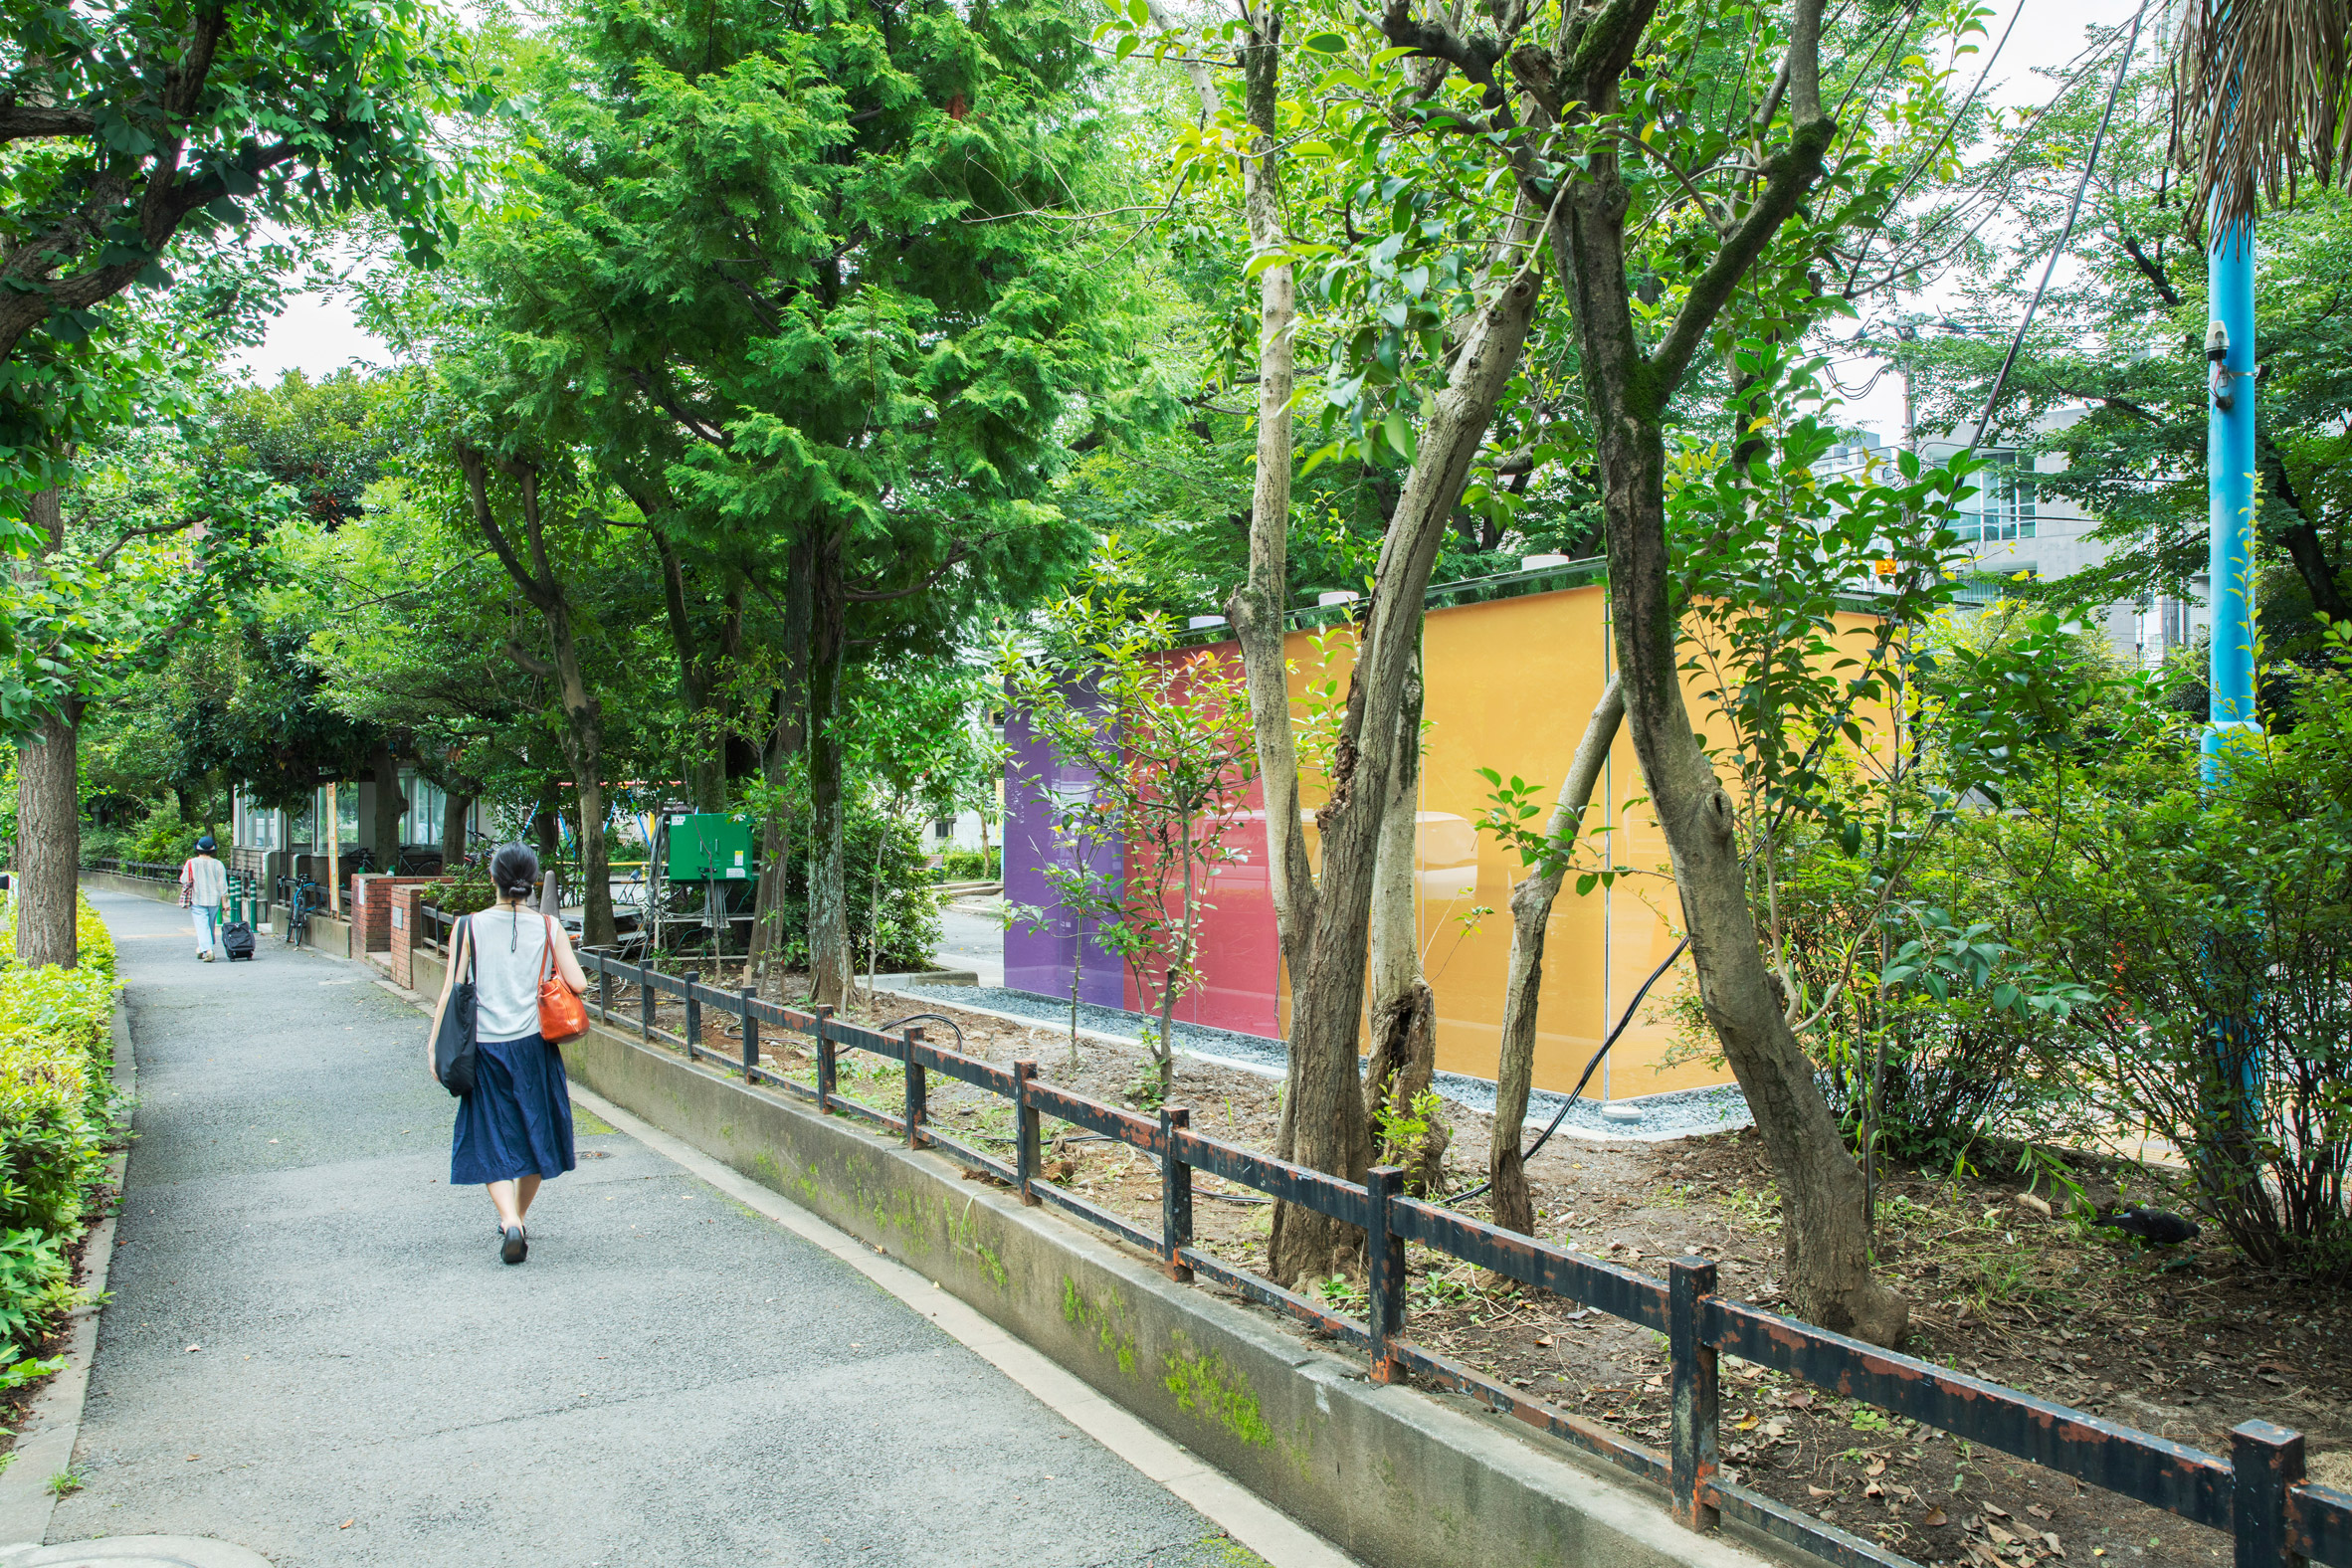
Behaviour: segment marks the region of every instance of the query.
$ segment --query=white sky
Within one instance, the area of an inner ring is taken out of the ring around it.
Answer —
[[[2085,47],[2087,29],[2126,23],[2140,0],[1998,0],[1979,53],[1963,64],[1961,81],[1970,82],[2020,4],[2025,8],[1996,67],[1992,100],[2007,103],[2041,102],[2054,93],[2053,84],[2035,75],[2035,67],[2060,67]],[[361,329],[346,299],[304,293],[291,297],[284,312],[272,323],[265,342],[236,356],[231,363],[262,382],[274,382],[285,370],[297,369],[314,378],[355,362],[382,364],[389,361],[388,345]],[[1887,438],[1898,435],[1902,418],[1899,381],[1888,374],[1871,391],[1849,401],[1846,419]],[[1834,367],[1845,386],[1858,388],[1870,377],[1872,362],[1848,359]],[[2143,32],[2142,49],[2152,46],[2152,32]]]

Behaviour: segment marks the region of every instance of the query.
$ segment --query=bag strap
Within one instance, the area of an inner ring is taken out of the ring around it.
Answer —
[[[543,913],[543,918],[546,922],[547,938],[543,952],[543,968],[539,983],[543,984],[554,977],[556,970],[556,963],[553,955],[555,938],[553,918]]]
[[[478,950],[472,939],[472,915],[461,916],[458,928],[459,944],[467,959],[467,980],[470,985],[478,982]]]

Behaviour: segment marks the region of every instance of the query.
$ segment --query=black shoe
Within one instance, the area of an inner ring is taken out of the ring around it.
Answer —
[[[500,1259],[506,1265],[517,1265],[523,1262],[527,1255],[527,1242],[520,1226],[504,1228],[501,1233]]]

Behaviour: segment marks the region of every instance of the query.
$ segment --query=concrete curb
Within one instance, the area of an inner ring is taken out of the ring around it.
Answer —
[[[27,1552],[3,1554],[8,1568],[272,1568],[267,1559],[250,1549],[209,1538],[172,1536],[130,1536],[63,1544]]]
[[[0,1470],[0,1554],[11,1554],[37,1547],[46,1539],[57,1498],[48,1488],[51,1477],[71,1469],[85,1404],[110,1263],[128,1153],[128,1141],[109,1160],[107,1181],[116,1195],[106,1214],[96,1222],[89,1233],[78,1282],[93,1293],[94,1300],[71,1315],[63,1353],[68,1364],[43,1387],[21,1428],[5,1470]],[[126,1005],[117,993],[110,1026],[116,1091],[127,1097],[135,1094],[136,1077]]]
[[[1458,1568],[1463,1561],[1571,1561],[1597,1568],[1747,1568],[1782,1555],[1743,1533],[1694,1534],[1671,1522],[1663,1491],[1625,1479],[1461,1400],[1369,1383],[1362,1362],[1337,1356],[1208,1290],[1172,1282],[1140,1256],[963,1175],[943,1157],[904,1148],[601,1028],[564,1049],[574,1080],[911,1268],[1342,1550],[1384,1568]]]

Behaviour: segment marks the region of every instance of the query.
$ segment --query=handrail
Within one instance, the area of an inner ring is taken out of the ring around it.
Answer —
[[[2235,1568],[2282,1568],[2295,1560],[2352,1568],[2352,1494],[2305,1480],[2303,1436],[2258,1420],[2240,1424],[2227,1459],[1718,1295],[1715,1264],[1675,1259],[1663,1280],[1405,1196],[1401,1169],[1380,1165],[1360,1185],[1190,1131],[1188,1109],[1168,1106],[1153,1119],[1039,1079],[1032,1060],[1003,1068],[929,1044],[918,1027],[879,1032],[832,1017],[829,1007],[804,1011],[582,948],[581,965],[598,979],[593,1012],[612,1024],[615,983],[637,987],[641,1038],[676,1042],[692,1062],[723,1061],[746,1081],[812,1100],[821,1113],[851,1115],[884,1128],[912,1148],[931,1147],[1012,1185],[1026,1205],[1049,1203],[1137,1246],[1180,1282],[1200,1274],[1369,1353],[1374,1382],[1420,1375],[1667,1487],[1671,1512],[1688,1528],[1709,1529],[1725,1514],[1841,1565],[1905,1565],[1887,1549],[1723,1477],[1717,1465],[1718,1357],[1728,1353],[2235,1536]],[[1667,1335],[1672,1396],[1671,1440],[1665,1454],[1628,1440],[1604,1425],[1520,1393],[1405,1338],[1407,1241]],[[1198,1169],[1365,1230],[1370,1277],[1366,1318],[1349,1318],[1192,1247],[1192,1172]],[[1040,1147],[1045,1114],[1155,1156],[1162,1172],[1161,1224],[1157,1235],[1044,1179]],[[1014,1102],[1016,1131],[1010,1165],[929,1127],[926,1075],[936,1071]],[[835,1086],[840,1051],[860,1050],[905,1065],[904,1101],[895,1114],[843,1096]],[[813,1038],[817,1057],[814,1088],[759,1065],[761,1024]],[[705,1007],[742,1021],[740,1058],[701,1045]],[[658,993],[686,1002],[683,1037],[654,1026]]]

